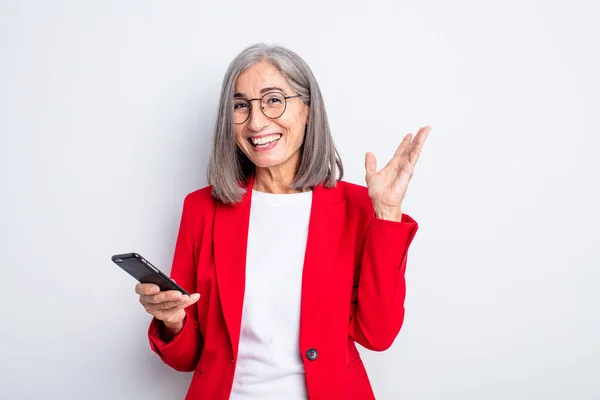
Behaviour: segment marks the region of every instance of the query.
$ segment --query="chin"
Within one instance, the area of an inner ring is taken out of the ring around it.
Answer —
[[[284,163],[284,160],[276,159],[268,159],[263,158],[259,159],[251,160],[256,167],[262,168],[266,168],[275,167]]]

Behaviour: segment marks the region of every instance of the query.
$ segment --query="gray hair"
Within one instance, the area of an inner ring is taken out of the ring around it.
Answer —
[[[232,61],[227,70],[223,81],[217,119],[214,131],[212,147],[208,170],[208,182],[212,187],[213,197],[226,204],[233,204],[239,202],[246,191],[240,184],[245,183],[256,167],[238,147],[235,138],[233,118],[233,99],[236,81],[241,73],[250,67],[262,61],[266,61],[273,65],[283,75],[305,104],[310,106],[308,122],[301,150],[301,155],[295,177],[289,188],[301,191],[307,190],[324,183],[324,187],[335,187],[337,181],[343,178],[343,165],[332,138],[324,103],[318,84],[311,70],[304,60],[295,53],[281,46],[262,44],[255,44],[245,49]]]

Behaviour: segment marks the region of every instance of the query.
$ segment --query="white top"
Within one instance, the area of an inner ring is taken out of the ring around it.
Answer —
[[[251,399],[272,400],[307,400],[307,395],[303,362],[299,346],[299,330],[302,275],[312,200],[312,191],[295,194],[274,194],[252,191],[247,249],[245,291],[237,365],[230,400],[247,400]]]

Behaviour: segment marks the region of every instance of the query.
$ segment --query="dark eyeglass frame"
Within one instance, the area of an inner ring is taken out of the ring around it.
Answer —
[[[234,124],[244,124],[249,118],[252,112],[252,104],[251,102],[255,100],[259,100],[261,105],[260,107],[261,111],[266,118],[273,119],[277,119],[281,117],[285,112],[287,108],[287,100],[294,98],[302,96],[300,95],[286,96],[282,93],[277,91],[269,91],[259,98],[245,99],[239,97],[235,99],[243,100],[248,103],[249,108],[247,117],[244,121],[240,122],[235,122],[235,115],[234,117]],[[285,101],[284,108],[282,112],[278,117],[272,118],[267,115],[266,114],[262,105],[262,100],[267,96],[273,94],[277,94],[282,95]],[[235,114],[235,110],[234,113]]]

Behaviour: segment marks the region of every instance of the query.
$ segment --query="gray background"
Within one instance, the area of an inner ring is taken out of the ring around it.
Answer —
[[[109,261],[112,254],[137,250],[165,271],[169,270],[184,195],[206,184],[205,171],[221,81],[228,63],[245,46],[258,41],[284,44],[301,54],[313,69],[324,94],[335,139],[345,163],[348,181],[364,184],[364,153],[373,150],[382,164],[388,160],[404,134],[430,123],[432,130],[402,208],[419,222],[420,229],[409,254],[406,324],[391,350],[381,353],[362,352],[378,399],[599,399],[600,391],[599,197],[599,11],[598,2],[472,1],[215,2],[187,1],[28,1],[0,1],[0,107],[2,320],[0,324],[0,396],[4,399],[182,399],[192,376],[169,369],[149,350],[145,332],[150,318],[138,304],[133,280]]]

